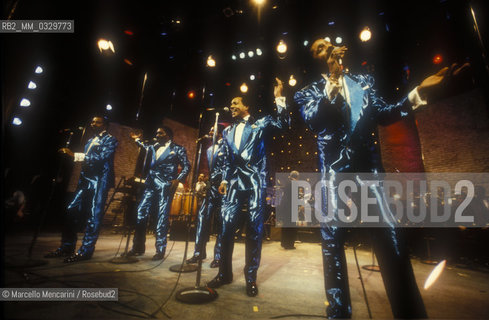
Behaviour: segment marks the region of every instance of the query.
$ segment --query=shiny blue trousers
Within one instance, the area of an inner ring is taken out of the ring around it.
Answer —
[[[382,277],[388,298],[390,302],[394,318],[426,318],[427,315],[423,301],[417,286],[405,241],[400,233],[401,229],[389,226],[365,229],[372,237],[372,244],[379,264]],[[326,312],[328,318],[351,318],[352,313],[348,279],[347,265],[344,248],[345,238],[348,228],[343,228],[329,224],[322,224],[321,229],[323,265],[326,296],[329,303]],[[377,204],[372,207],[379,211],[381,216],[392,215],[390,209],[385,204],[383,187],[371,187],[372,194],[377,198]],[[335,211],[337,214],[337,194],[332,194],[330,200],[335,201]],[[323,211],[326,207],[325,195],[323,196]]]
[[[146,188],[143,193],[142,199],[138,207],[138,213],[134,236],[133,243],[133,250],[136,252],[143,253],[145,252],[146,232],[146,228],[151,208],[153,204],[157,204],[157,217],[155,231],[156,242],[155,240],[156,253],[160,253],[165,254],[167,243],[167,236],[169,228],[169,213],[171,205],[171,199],[172,195],[170,191],[170,185],[162,187],[162,189],[150,188]]]
[[[206,256],[206,244],[209,239],[210,228],[212,219],[216,218],[218,226],[218,230],[216,242],[214,248],[214,260],[220,260],[221,254],[221,228],[222,222],[221,211],[222,195],[220,195],[216,187],[212,186],[209,191],[200,208],[197,219],[196,232],[196,236],[194,254],[195,257],[200,257],[205,260]]]
[[[82,246],[78,249],[78,254],[91,257],[95,249],[95,245],[99,235],[104,214],[104,208],[107,198],[109,188],[101,181],[94,190],[84,187],[80,187],[76,190],[74,198],[67,208],[68,212],[65,218],[65,222],[62,234],[61,249],[67,251],[74,251],[77,240],[77,232],[80,228],[83,221],[87,218]]]
[[[245,218],[247,223],[246,227],[245,258],[246,263],[244,269],[245,279],[248,283],[252,282],[256,282],[258,268],[260,263],[264,222],[265,200],[265,190],[253,191],[237,191],[231,199],[226,199],[223,201],[222,214],[223,220],[221,236],[222,236],[221,257],[219,271],[219,276],[226,280],[232,280],[233,276],[232,269],[232,257],[234,246],[234,238],[236,230],[239,226],[241,221]],[[242,207],[245,203],[248,204],[248,212],[243,212]]]

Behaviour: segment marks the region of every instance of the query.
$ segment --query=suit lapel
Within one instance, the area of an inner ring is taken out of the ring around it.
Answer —
[[[239,151],[241,153],[242,149],[243,151],[244,145],[248,142],[252,129],[251,125],[248,120],[248,122],[246,122],[245,127],[244,127],[241,139]]]
[[[165,160],[173,149],[174,146],[172,142],[171,142],[169,146],[166,149],[160,156],[160,157],[155,160],[157,161],[161,161]],[[155,152],[155,157],[157,156],[156,153],[156,149]]]
[[[349,77],[345,75],[344,79],[349,91],[350,107],[350,132],[354,131],[355,127],[363,113],[364,101],[365,101],[364,97],[365,93],[360,84]]]

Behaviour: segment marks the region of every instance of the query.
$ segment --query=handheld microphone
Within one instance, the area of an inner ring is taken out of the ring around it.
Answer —
[[[206,134],[206,135],[203,136],[197,139],[196,142],[199,142],[205,139],[207,139],[212,138],[210,136]]]
[[[218,108],[214,107],[210,107],[205,109],[207,111],[217,111],[228,112],[230,111],[229,107],[224,107]]]

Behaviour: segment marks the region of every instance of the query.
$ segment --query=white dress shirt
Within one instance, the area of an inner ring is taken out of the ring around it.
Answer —
[[[88,148],[86,153],[74,153],[74,161],[76,162],[80,162],[84,161],[85,155],[89,152],[92,147],[99,144],[100,137],[107,131],[105,130],[93,138],[91,143]]]
[[[168,140],[162,147],[158,148],[158,150],[156,152],[156,159],[160,159],[159,158],[169,146],[171,142],[171,140]]]

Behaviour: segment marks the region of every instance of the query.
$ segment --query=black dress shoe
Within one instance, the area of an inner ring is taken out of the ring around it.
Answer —
[[[186,263],[189,264],[197,264],[199,260],[199,257],[198,256],[194,256],[191,258],[186,260]]]
[[[246,292],[249,297],[253,297],[257,296],[258,292],[258,288],[256,282],[247,282],[246,285]]]
[[[65,257],[69,257],[73,255],[73,250],[65,250],[60,248],[56,249],[56,250],[45,255],[44,258],[52,258]]]
[[[226,279],[218,275],[219,276],[217,276],[209,282],[207,283],[207,287],[212,288],[218,288],[222,286],[222,285],[229,284],[232,282],[232,278],[230,279]]]
[[[215,268],[219,267],[219,260],[213,260],[210,264],[210,268]]]
[[[78,253],[75,253],[69,257],[65,259],[64,258],[64,263],[72,263],[87,260],[91,259],[91,256],[87,255],[83,255]]]
[[[161,260],[164,258],[164,253],[157,253],[152,257],[152,261],[156,261]]]
[[[140,256],[144,255],[144,252],[138,251],[133,250],[135,249],[131,249],[131,250],[127,252],[127,256]]]

